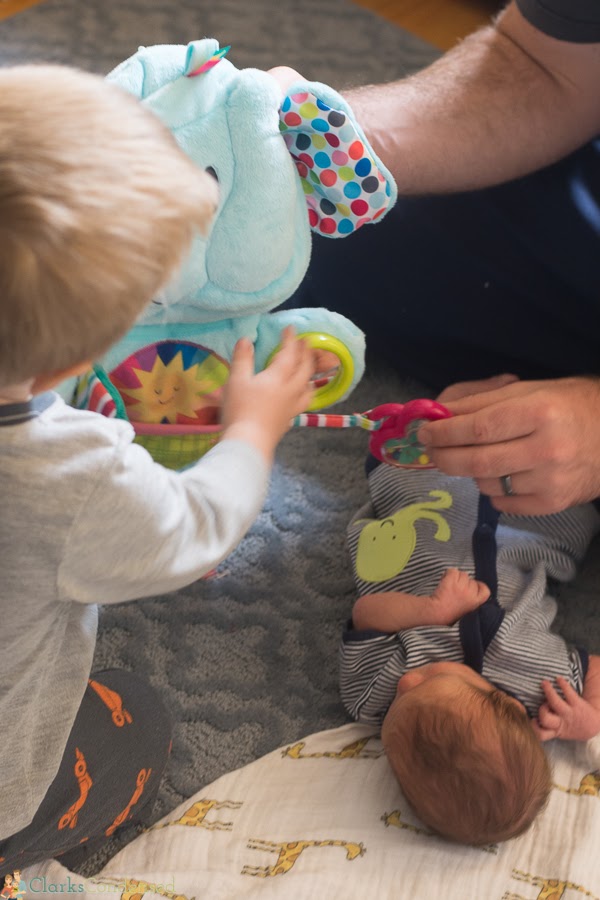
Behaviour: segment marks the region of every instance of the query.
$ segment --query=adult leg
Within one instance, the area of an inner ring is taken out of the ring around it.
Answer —
[[[600,177],[600,145],[590,144],[567,159],[534,175],[483,191],[436,197],[402,198],[381,223],[364,227],[344,241],[314,236],[311,264],[305,280],[286,306],[323,306],[346,315],[365,331],[370,356],[382,356],[400,371],[438,389],[458,381],[512,371],[524,379],[600,372]]]
[[[171,721],[159,697],[151,686],[128,671],[109,670],[91,676],[64,753],[58,773],[30,825],[0,843],[0,876],[45,859],[62,856],[71,866],[75,860],[74,850],[83,858],[88,847],[92,853],[120,827],[142,821],[149,813],[168,759],[171,742]]]

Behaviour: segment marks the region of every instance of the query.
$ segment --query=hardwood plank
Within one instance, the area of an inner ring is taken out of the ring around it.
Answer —
[[[17,13],[42,1],[43,0],[0,0],[0,20],[7,18]]]
[[[480,27],[487,24],[502,5],[498,0],[353,0],[358,4],[387,19],[402,28],[429,42],[440,49],[447,50],[468,34]]]

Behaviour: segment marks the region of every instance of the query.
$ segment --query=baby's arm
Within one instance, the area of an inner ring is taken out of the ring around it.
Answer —
[[[426,625],[451,625],[467,613],[481,605],[489,596],[490,592],[487,586],[455,568],[449,568],[431,596],[420,596],[399,592],[377,593],[360,596],[353,607],[352,617],[354,628],[358,630],[373,630],[390,633],[410,628]]]
[[[542,686],[546,699],[538,713],[538,721],[533,724],[541,741],[546,741],[555,738],[585,741],[600,733],[600,656],[590,655],[588,668],[583,687],[583,694],[579,695],[567,680],[561,676],[557,677],[556,682],[561,692],[560,695],[550,681],[544,679]]]

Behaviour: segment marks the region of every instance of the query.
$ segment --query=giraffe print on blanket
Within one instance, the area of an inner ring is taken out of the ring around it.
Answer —
[[[412,832],[418,835],[434,838],[439,837],[434,832],[424,827],[420,827],[409,823],[402,820],[402,813],[400,809],[396,809],[389,813],[384,813],[381,817],[381,821],[383,821],[386,827],[391,826]],[[472,848],[486,852],[497,854],[499,849],[497,844],[488,844]]]
[[[226,800],[221,802],[209,799],[203,799],[192,804],[180,818],[175,820],[153,826],[150,830],[179,825],[193,827],[199,827],[211,830],[232,830],[233,826],[233,822],[223,822],[219,820],[211,821],[205,821],[207,814],[214,809],[238,809],[244,804],[241,802],[235,802]]]
[[[584,897],[590,900],[600,900],[596,895],[587,890],[582,886],[569,881],[564,881],[554,878],[545,878],[537,876],[514,868],[512,876],[515,880],[528,883],[540,890],[534,897],[526,898],[519,894],[507,892],[503,895],[502,900],[569,900]]]
[[[401,829],[407,830],[419,835],[423,835],[429,837],[435,837],[435,834],[430,830],[424,827],[423,828],[407,823],[402,820],[402,814],[400,809],[396,809],[389,813],[385,813],[380,817],[386,827],[392,826]]]
[[[347,745],[338,751],[330,751],[307,753],[302,752],[306,745],[306,743],[302,741],[290,746],[282,752],[282,757],[288,757],[293,759],[316,758],[357,759],[368,759],[381,757],[384,753],[383,749],[375,750],[364,748],[369,741],[379,739],[379,734],[373,734],[361,739],[359,739]]]
[[[555,783],[553,786],[559,790],[569,794],[581,796],[593,796],[598,797],[600,794],[600,771],[594,771],[583,776],[577,788],[568,788]]]
[[[363,855],[367,851],[362,844],[337,840],[304,840],[278,843],[259,839],[250,839],[248,843],[248,849],[261,850],[279,854],[274,864],[267,866],[244,866],[240,873],[265,878],[288,873],[292,869],[299,857],[307,848],[316,847],[343,847],[346,851],[346,858],[351,861]]]

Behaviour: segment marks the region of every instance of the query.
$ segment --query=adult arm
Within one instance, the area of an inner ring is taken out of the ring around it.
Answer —
[[[451,625],[465,614],[481,605],[489,596],[489,590],[486,585],[470,577],[467,573],[452,568],[447,570],[438,586],[431,596],[419,596],[401,592],[375,593],[361,596],[355,603],[352,614],[353,627],[357,630],[371,630],[388,633],[425,625]]]
[[[492,25],[475,33],[427,69],[401,81],[351,90],[345,95],[379,155],[393,171],[401,193],[447,192],[486,186],[527,173],[558,159],[600,132],[600,109],[595,92],[600,74],[600,44],[571,43],[544,34],[526,20],[513,1]],[[496,508],[514,514],[547,514],[600,496],[600,390],[596,378],[581,378],[502,386],[497,390],[468,385],[456,403],[448,404],[456,417],[427,425],[419,434],[437,466],[448,474],[476,477],[481,491],[490,495]],[[504,497],[498,477],[510,474],[516,496]],[[285,87],[286,70],[277,69],[277,77]]]
[[[600,44],[575,44],[546,35],[529,23],[512,1],[490,26],[474,33],[426,69],[408,78],[393,83],[358,88],[347,92],[346,97],[379,156],[393,172],[401,194],[438,193],[472,189],[506,181],[548,165],[585,143],[600,131],[600,107],[597,102],[597,85],[600,78]]]
[[[554,161],[588,140],[600,130],[600,107],[594,98],[600,67],[600,44],[578,44],[553,38],[532,27],[512,2],[492,26],[475,33],[429,68],[411,78],[390,85],[360,89],[347,96],[377,150],[394,170],[401,192],[446,191],[482,186],[523,174]],[[600,496],[600,383],[592,377],[501,386],[495,391],[472,384],[449,405],[456,418],[428,425],[420,434],[438,468],[450,474],[475,477],[482,492],[491,496],[497,509],[514,514],[548,514]],[[504,497],[499,478],[510,473],[516,497]]]
[[[542,685],[546,699],[540,708],[536,728],[541,741],[559,738],[566,740],[587,740],[600,733],[600,656],[591,655],[589,659],[589,664],[583,687],[583,694],[579,695],[566,679],[558,676],[557,683],[560,693],[556,689],[549,681],[543,681]]]

